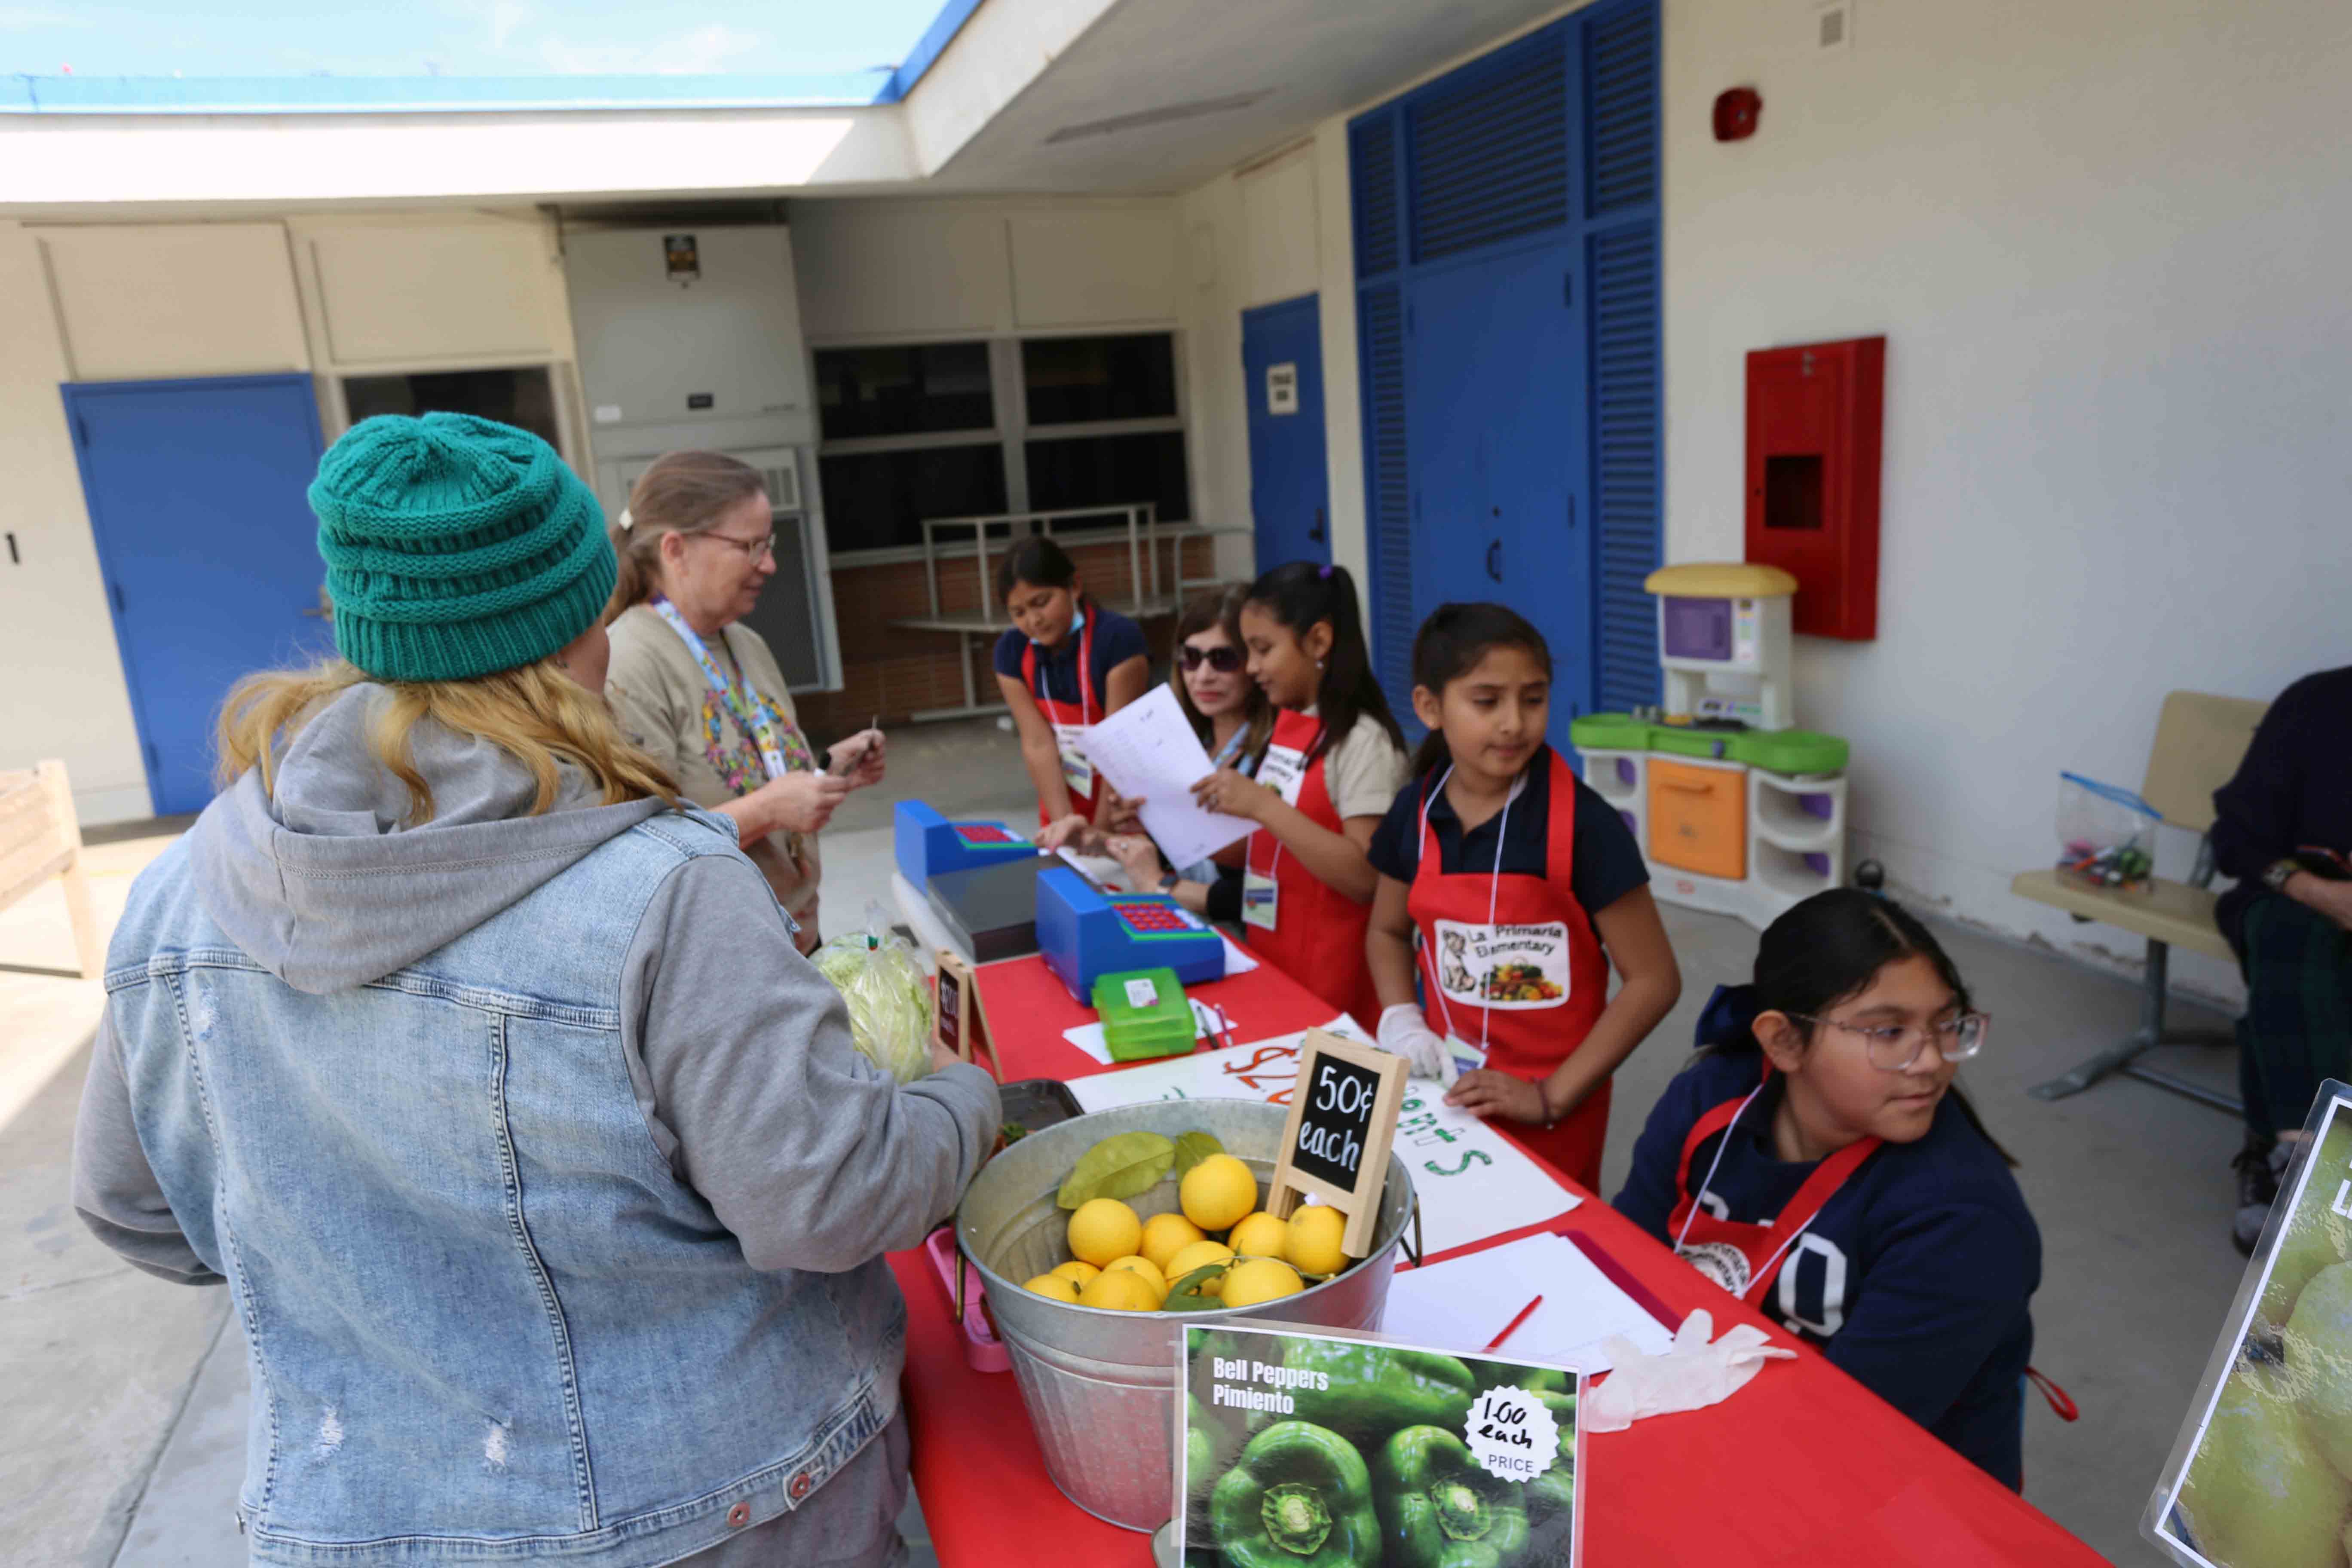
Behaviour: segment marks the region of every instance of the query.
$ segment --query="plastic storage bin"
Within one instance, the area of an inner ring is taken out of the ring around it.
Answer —
[[[1737,882],[1747,876],[1748,787],[1744,768],[1701,765],[1653,756],[1648,764],[1649,857],[1656,862],[1712,878]]]

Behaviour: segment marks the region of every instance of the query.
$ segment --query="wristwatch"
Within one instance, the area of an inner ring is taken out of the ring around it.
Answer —
[[[2262,880],[2270,891],[2284,893],[2286,884],[2294,877],[2306,868],[2295,859],[2291,858],[2283,858],[2271,863],[2263,872]]]
[[[1163,893],[1172,893],[1181,879],[1177,872],[1171,870],[1162,877],[1158,885],[1158,890]]]

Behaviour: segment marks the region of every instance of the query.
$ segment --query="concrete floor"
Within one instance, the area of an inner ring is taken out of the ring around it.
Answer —
[[[96,983],[74,980],[62,903],[45,892],[0,916],[0,1363],[11,1369],[10,1418],[0,1429],[0,1560],[26,1568],[222,1568],[246,1561],[230,1513],[241,1467],[246,1361],[219,1292],[177,1289],[136,1274],[88,1237],[66,1201],[73,1113],[102,995]],[[2036,1300],[2037,1365],[2074,1394],[2084,1417],[2066,1426],[2036,1401],[2026,1420],[2027,1497],[2104,1554],[2127,1565],[2163,1563],[2136,1526],[2242,1269],[2227,1239],[2237,1127],[2231,1120],[2144,1084],[2118,1079],[2054,1106],[2029,1100],[2024,1090],[2134,1027],[2138,995],[2131,986],[2046,953],[1948,926],[1939,930],[1996,1026],[1990,1047],[1966,1077],[1987,1122],[2022,1163],[2018,1175],[2043,1231],[2045,1282]],[[1027,819],[1013,740],[982,721],[904,731],[893,736],[890,783],[846,805],[825,835],[827,931],[859,922],[868,899],[889,908],[889,801],[913,794],[956,813]],[[1683,1005],[1621,1073],[1604,1178],[1613,1192],[1647,1107],[1685,1059],[1693,1023],[1712,985],[1746,977],[1754,933],[1734,921],[1669,909],[1665,917],[1686,977]],[[134,874],[169,838],[126,837],[92,850],[102,921],[110,926]],[[2234,1071],[2227,1051],[2182,1047],[2162,1052],[2177,1069],[2228,1086]],[[2184,1005],[2180,1022],[2221,1027],[2221,1018]],[[910,1509],[903,1528],[919,1541],[919,1511]]]

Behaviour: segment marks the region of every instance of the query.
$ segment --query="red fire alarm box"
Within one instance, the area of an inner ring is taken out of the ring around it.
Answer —
[[[1797,633],[1860,640],[1874,638],[1879,539],[1885,340],[1884,336],[1751,352],[1747,358],[1746,555],[1748,562],[1782,567],[1800,582],[1791,617]]]

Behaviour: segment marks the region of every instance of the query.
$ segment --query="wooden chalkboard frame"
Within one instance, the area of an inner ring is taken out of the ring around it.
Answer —
[[[935,1008],[934,1034],[939,1043],[951,1050],[964,1062],[976,1062],[979,1049],[986,1049],[989,1060],[984,1065],[993,1077],[1001,1078],[981,995],[972,966],[953,952],[943,948],[936,951]],[[947,999],[951,994],[955,1001],[954,1026],[950,1028]]]
[[[1404,1058],[1316,1028],[1306,1035],[1275,1169],[1268,1180],[1265,1208],[1275,1217],[1287,1219],[1304,1197],[1314,1195],[1348,1216],[1340,1247],[1349,1257],[1368,1257],[1377,1231],[1380,1205],[1410,1069]],[[1316,1068],[1327,1057],[1371,1072],[1378,1079],[1355,1186],[1347,1189],[1296,1167],[1294,1157]]]

